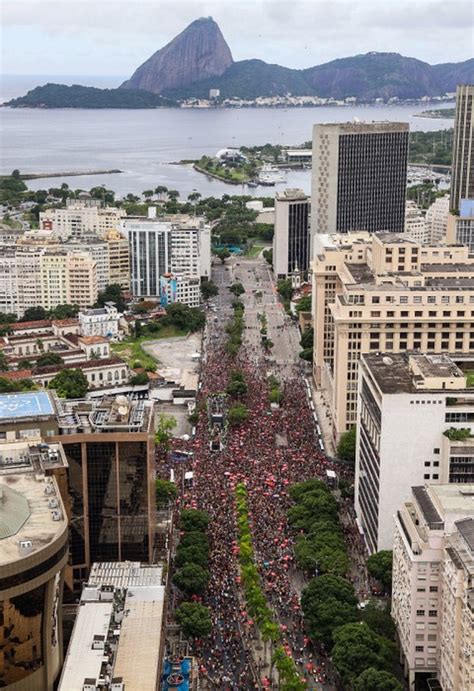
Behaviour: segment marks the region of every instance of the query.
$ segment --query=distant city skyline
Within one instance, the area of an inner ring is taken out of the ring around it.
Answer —
[[[3,0],[1,9],[2,31],[1,70],[3,74],[30,75],[129,75],[154,52],[166,44],[192,21],[201,16],[213,16],[231,49],[234,60],[256,58],[294,68],[305,68],[338,58],[371,51],[396,52],[431,63],[456,62],[468,59],[473,55],[473,42],[466,39],[474,20],[474,10],[470,0],[451,0],[450,4],[439,0],[401,0],[395,4],[386,0],[349,1],[345,0],[297,0],[289,5],[281,0],[232,1],[224,0],[103,0],[99,4],[93,0]]]

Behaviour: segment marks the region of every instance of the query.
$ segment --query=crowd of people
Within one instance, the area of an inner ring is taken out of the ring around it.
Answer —
[[[307,679],[309,689],[332,683],[331,672],[323,654],[305,636],[300,605],[301,575],[294,565],[293,538],[285,517],[290,503],[287,486],[315,477],[323,478],[333,464],[319,449],[305,384],[298,365],[287,366],[282,381],[283,399],[279,409],[270,408],[264,351],[247,335],[236,359],[225,352],[225,333],[221,324],[208,324],[206,354],[201,373],[202,386],[199,397],[201,411],[195,437],[189,444],[193,451],[193,485],[179,500],[181,506],[198,508],[209,513],[210,581],[204,600],[211,610],[213,628],[210,636],[196,643],[196,654],[200,660],[200,672],[213,688],[229,689],[277,688],[271,664],[271,645],[262,644],[255,624],[248,615],[240,583],[235,510],[235,486],[243,482],[247,489],[254,550],[264,592],[280,628],[282,645],[295,662],[302,679]],[[231,370],[238,368],[243,373],[248,392],[239,398],[249,411],[247,421],[229,431],[224,449],[217,453],[210,450],[210,432],[205,403],[210,394],[225,391]]]

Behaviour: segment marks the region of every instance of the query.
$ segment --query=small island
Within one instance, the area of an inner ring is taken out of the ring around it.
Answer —
[[[157,94],[137,89],[103,89],[78,85],[67,86],[63,84],[50,83],[30,90],[26,95],[2,104],[3,107],[20,108],[73,108],[96,109],[143,109],[163,107],[172,107],[176,105],[175,101]]]
[[[454,118],[455,114],[455,108],[446,108],[442,109],[436,109],[423,111],[414,115],[417,117],[420,117],[438,119],[449,119]]]

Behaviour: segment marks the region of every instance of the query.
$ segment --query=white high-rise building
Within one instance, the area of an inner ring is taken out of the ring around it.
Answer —
[[[393,559],[392,616],[395,622],[409,688],[415,688],[418,680],[432,679],[431,688],[438,688],[444,691],[468,691],[474,687],[474,520],[473,515],[474,485],[445,484],[436,486],[413,486],[409,498],[398,507],[395,520],[396,526]]]
[[[427,235],[425,222],[425,218],[421,210],[415,202],[411,200],[406,201],[405,218],[405,234],[415,241],[421,244],[425,244],[427,240]]]
[[[97,281],[98,291],[104,291],[107,286],[113,282],[110,278],[109,247],[109,243],[94,236],[85,236],[81,242],[74,240],[64,243],[63,247],[68,251],[80,251],[89,253],[96,265]]]
[[[446,239],[449,213],[449,194],[436,199],[426,212],[425,221],[427,240],[430,244],[435,244],[442,242]]]
[[[98,205],[85,204],[82,200],[70,200],[65,208],[52,208],[40,213],[39,223],[40,229],[53,231],[57,237],[65,240],[72,237],[78,239],[91,234],[103,238],[109,230],[119,228],[122,220],[126,215],[125,210],[114,207],[108,207],[102,208]]]

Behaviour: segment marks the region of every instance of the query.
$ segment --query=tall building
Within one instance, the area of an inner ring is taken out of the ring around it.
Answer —
[[[15,248],[10,245],[0,245],[0,312],[4,314],[10,313],[17,314],[17,303],[18,299],[17,292],[17,279],[16,256]]]
[[[95,236],[85,236],[80,242],[74,239],[68,241],[62,244],[62,248],[69,252],[87,252],[96,264],[97,288],[99,292],[104,291],[107,286],[112,283],[110,275],[109,243]]]
[[[122,209],[111,207],[100,208],[100,200],[79,200],[68,200],[66,208],[58,208],[48,209],[40,213],[39,222],[40,229],[53,231],[56,237],[65,240],[72,238],[78,239],[91,234],[103,238],[109,230],[119,229],[122,218],[126,216],[126,212]]]
[[[362,355],[359,365],[359,385],[355,487],[355,505],[357,517],[370,552],[393,548],[394,516],[398,507],[409,498],[411,486],[426,483],[474,483],[474,416],[471,412],[474,401],[474,388],[470,387],[471,378],[447,355],[425,355],[417,353],[382,354],[373,353]],[[470,361],[458,361],[470,373]]]
[[[470,254],[474,254],[474,199],[468,200],[463,199],[460,203],[460,207],[457,215],[450,213],[447,223],[447,227],[446,238],[448,243],[455,244],[461,244],[467,246]]]
[[[112,691],[155,691],[161,687],[160,680],[164,646],[164,618],[165,593],[163,566],[142,564],[138,562],[102,562],[93,565],[88,582],[84,586],[58,689],[60,691],[81,691],[98,687]],[[107,679],[108,683],[102,685],[99,681]]]
[[[428,238],[425,220],[425,217],[416,203],[416,202],[407,199],[405,213],[405,234],[419,244],[425,244]]]
[[[446,194],[442,197],[437,198],[427,210],[425,218],[426,234],[426,239],[428,243],[435,244],[445,241],[447,232],[449,212],[449,195]],[[455,243],[449,242],[450,245]]]
[[[473,514],[474,485],[447,484],[435,486],[413,486],[411,497],[401,505],[396,515],[396,528],[393,561],[392,616],[395,622],[409,688],[417,688],[416,683],[431,680],[429,687],[452,691],[467,691],[474,686],[474,523]]]
[[[155,209],[151,207],[149,217],[129,217],[123,221],[122,227],[129,239],[131,268],[131,289],[134,296],[139,297],[163,298],[166,293],[166,301],[172,300],[174,295],[177,301],[183,301],[193,306],[199,304],[200,296],[200,277],[210,277],[210,229],[203,219],[186,216],[179,216],[157,219],[154,214]],[[178,290],[168,290],[168,281],[171,276],[180,285]]]
[[[452,172],[450,199],[450,211],[458,212],[462,199],[474,199],[474,85],[458,85],[456,93],[456,107],[454,129]]]
[[[40,256],[41,300],[38,304],[47,309],[54,309],[57,305],[66,304],[78,305],[85,309],[96,302],[98,293],[96,263],[88,252],[73,251],[68,253],[64,250],[45,250]]]
[[[319,124],[313,126],[313,153],[311,215],[312,233],[345,233],[353,231],[383,232],[404,232],[409,126],[405,123],[355,123]]]
[[[59,401],[58,418],[59,434],[52,439],[62,443],[69,467],[69,491],[71,499],[71,562],[73,570],[73,586],[76,590],[86,577],[93,561],[152,561],[155,530],[155,497],[154,424],[153,403],[142,400],[133,400],[123,396],[114,397],[104,396],[93,401]]]
[[[66,463],[60,443],[44,443],[38,428],[41,424],[33,415],[47,412],[37,396],[36,403],[27,395],[0,396],[0,417],[4,435],[0,441],[0,606],[1,619],[0,658],[0,686],[22,691],[51,691],[61,668],[63,656],[62,629],[62,593],[68,554],[68,523],[58,484],[54,475],[56,470],[64,472]],[[26,421],[28,408],[30,413],[28,434],[21,436],[22,420]]]
[[[474,347],[474,260],[464,246],[421,246],[403,235],[356,233],[328,236],[316,234],[313,267],[313,321],[315,334],[313,372],[316,386],[322,390],[327,400],[334,440],[355,425],[357,420],[358,363],[362,354],[373,352],[393,352],[416,351],[431,353],[469,354]]]
[[[118,284],[125,291],[130,291],[130,257],[128,240],[117,230],[109,230],[105,236],[108,247],[108,257],[109,261],[108,274],[108,280],[110,285]]]
[[[287,189],[282,192],[277,192],[275,196],[275,218],[273,242],[273,261],[274,273],[277,278],[286,278],[295,272],[307,272],[309,268],[311,243],[309,220],[310,212],[310,202],[308,197],[301,189]]]

